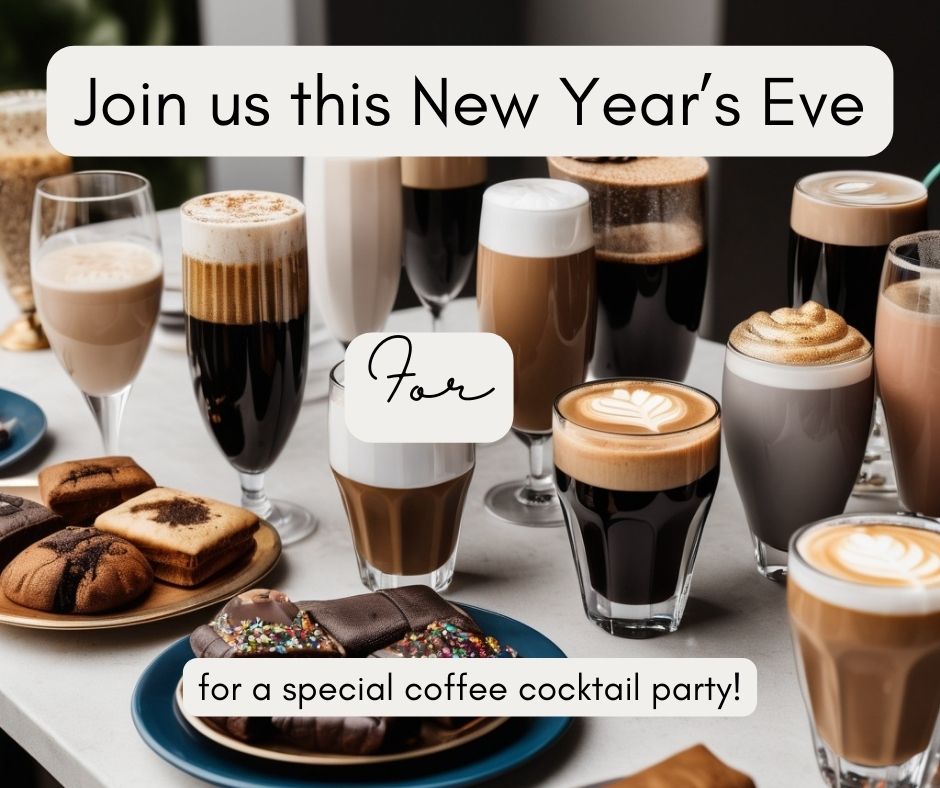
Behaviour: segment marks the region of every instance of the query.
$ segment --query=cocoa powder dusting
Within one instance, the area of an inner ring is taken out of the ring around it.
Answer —
[[[154,516],[149,519],[154,522],[165,524],[174,527],[184,525],[194,525],[208,522],[211,516],[211,511],[208,505],[200,499],[186,499],[178,496],[170,499],[138,504],[131,507],[131,513],[137,513],[147,511],[155,512]]]

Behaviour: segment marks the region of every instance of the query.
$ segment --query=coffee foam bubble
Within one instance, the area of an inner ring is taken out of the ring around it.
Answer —
[[[401,157],[401,176],[403,186],[424,189],[452,189],[478,185],[485,182],[487,174],[487,159],[483,157]]]
[[[833,519],[805,530],[796,539],[797,558],[790,560],[789,578],[809,593],[835,605],[878,614],[926,614],[940,611],[940,525],[920,518],[884,515],[861,515]]]
[[[717,465],[720,445],[720,421],[717,404],[707,395],[685,386],[664,381],[638,380],[606,380],[579,386],[562,395],[556,405],[553,422],[554,461],[557,467],[577,480],[603,488],[628,491],[657,491],[681,486],[695,481]]]
[[[136,243],[123,241],[101,241],[64,246],[41,255],[37,261],[33,275],[40,284],[51,289],[88,292],[118,290],[149,282],[162,275],[162,258],[154,249]]]
[[[897,282],[887,287],[882,295],[882,301],[887,303],[889,307],[897,308],[920,315],[927,319],[940,319],[940,278],[931,277]]]
[[[44,152],[53,150],[46,134],[46,115],[45,92],[36,90],[0,92],[0,154]]]
[[[181,234],[183,254],[208,262],[227,263],[257,262],[294,254],[306,248],[305,215],[303,204],[298,200],[287,195],[269,192],[236,190],[203,195],[190,200],[181,207]]]
[[[603,230],[603,236],[596,251],[597,258],[602,261],[645,265],[663,264],[687,258],[702,251],[705,244],[704,229],[699,223],[678,222],[648,222],[614,226]]]
[[[549,166],[553,173],[571,178],[624,187],[667,187],[698,183],[705,180],[708,174],[708,163],[705,158],[696,157],[549,157]]]
[[[849,246],[885,246],[897,237],[923,229],[927,222],[927,191],[921,182],[903,176],[871,171],[836,171],[809,175],[797,182],[792,196],[790,225],[793,231],[806,238],[825,243]]]
[[[493,252],[520,257],[541,258],[560,257],[580,253],[594,246],[589,196],[583,187],[570,182],[546,178],[506,181],[489,187],[483,195],[479,243]]]

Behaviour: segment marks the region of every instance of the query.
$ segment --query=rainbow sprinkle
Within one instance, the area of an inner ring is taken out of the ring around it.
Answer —
[[[489,636],[483,636],[463,630],[451,623],[435,621],[422,632],[412,632],[388,647],[389,651],[398,656],[409,658],[512,658],[518,656],[517,652],[509,646],[501,646],[496,638]]]
[[[239,654],[245,655],[256,654],[286,654],[309,651],[334,650],[335,646],[331,637],[305,612],[301,610],[289,625],[265,622],[258,618],[236,622],[230,621],[228,613],[222,611],[210,624],[220,637]]]

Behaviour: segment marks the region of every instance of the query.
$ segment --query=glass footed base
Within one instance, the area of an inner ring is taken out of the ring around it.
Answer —
[[[786,581],[788,562],[788,552],[777,549],[763,542],[757,537],[752,535],[757,568],[760,574],[773,581],[782,583]]]
[[[277,531],[283,546],[292,545],[310,536],[317,530],[318,522],[312,513],[299,505],[281,500],[271,499],[273,510],[270,515],[265,518]]]
[[[553,489],[540,494],[536,498],[528,500],[523,497],[524,481],[502,483],[492,488],[485,494],[484,503],[486,511],[497,519],[508,523],[532,527],[561,527],[564,523],[561,506]]]
[[[642,604],[626,604],[613,602],[594,590],[589,588],[584,594],[584,606],[587,617],[603,630],[615,636],[637,639],[644,639],[673,632],[678,629],[684,609],[687,592],[658,603]]]
[[[824,783],[831,788],[924,788],[931,784],[930,777],[931,770],[936,767],[930,751],[915,756],[905,763],[879,767],[874,767],[857,764],[839,756],[814,732],[817,760]]]
[[[425,585],[440,593],[446,590],[450,586],[453,579],[456,556],[456,550],[444,565],[429,573],[416,575],[398,575],[385,573],[370,564],[357,554],[360,578],[363,584],[371,591],[390,589],[413,585]]]

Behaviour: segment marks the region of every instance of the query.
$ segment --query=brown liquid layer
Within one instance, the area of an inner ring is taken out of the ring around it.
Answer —
[[[357,553],[372,566],[386,574],[410,576],[429,574],[444,565],[456,549],[462,512],[473,469],[461,475],[433,486],[414,488],[380,488],[354,481],[334,471],[349,522]]]
[[[640,157],[623,162],[609,161],[588,161],[566,157],[549,157],[548,161],[551,177],[563,177],[568,179],[628,187],[641,186],[674,186],[703,181],[708,175],[708,161],[699,157]]]
[[[487,159],[483,157],[401,157],[402,186],[420,189],[451,189],[482,184],[487,178]]]
[[[704,250],[704,231],[702,227],[692,223],[668,222],[647,222],[614,226],[599,231],[602,237],[597,250],[598,261],[643,265],[659,265],[686,259]]]
[[[183,254],[183,284],[184,306],[187,315],[205,322],[233,325],[249,325],[262,322],[285,323],[307,313],[309,298],[308,271],[306,248],[295,253],[262,263],[221,263],[202,260]]]
[[[481,330],[496,333],[507,341],[514,354],[514,428],[523,432],[538,433],[551,431],[553,401],[562,391],[583,381],[593,350],[596,309],[596,274],[593,248],[564,257],[530,258],[497,253],[481,245],[479,249],[477,271],[477,298]]]
[[[797,650],[802,662],[811,709],[819,735],[837,754],[854,763],[869,766],[900,764],[927,748],[940,708],[940,614],[884,616],[833,606],[806,592],[790,578],[787,590],[788,606]]]

